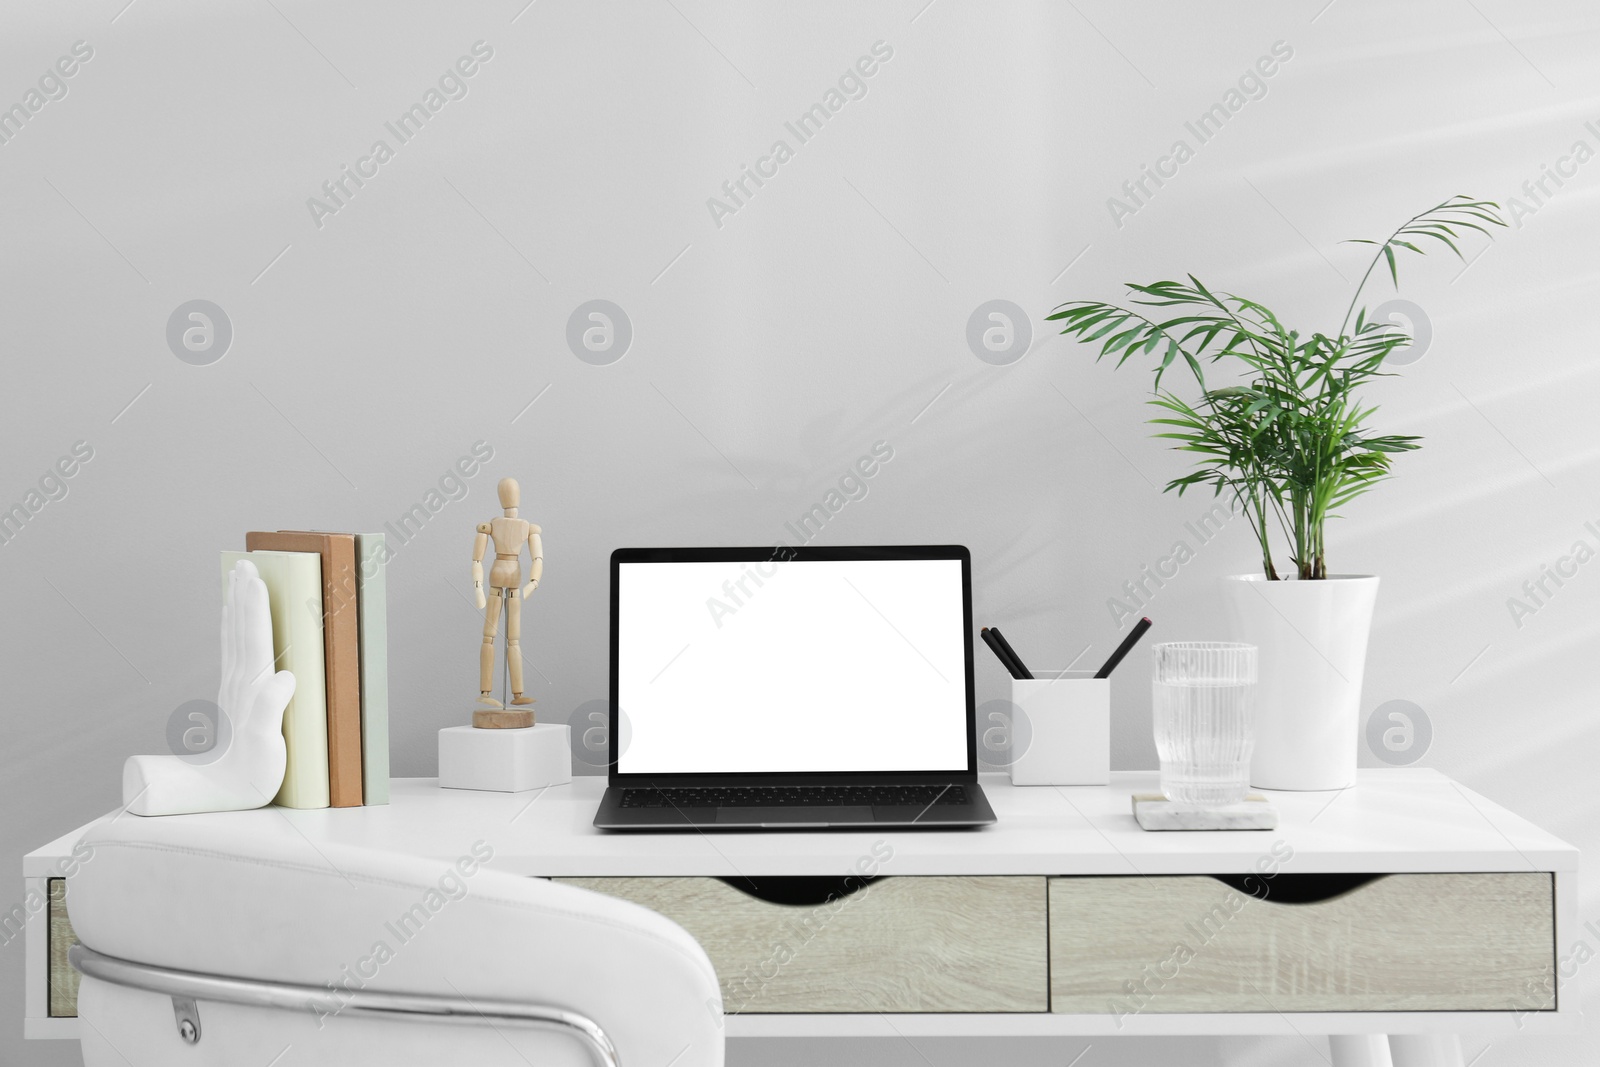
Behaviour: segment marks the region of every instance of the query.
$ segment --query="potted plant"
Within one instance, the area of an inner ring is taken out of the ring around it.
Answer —
[[[1130,285],[1130,306],[1080,300],[1062,304],[1047,319],[1062,322],[1062,333],[1087,343],[1099,342],[1099,358],[1117,356],[1117,367],[1136,357],[1153,359],[1157,435],[1198,456],[1196,469],[1165,486],[1180,493],[1200,484],[1234,495],[1257,539],[1262,571],[1226,579],[1226,596],[1237,635],[1261,649],[1251,784],[1278,789],[1336,789],[1351,785],[1355,777],[1361,684],[1378,577],[1328,572],[1324,529],[1337,510],[1389,475],[1392,455],[1420,447],[1418,436],[1373,433],[1367,426],[1376,409],[1360,396],[1373,379],[1385,376],[1384,360],[1412,340],[1407,330],[1388,320],[1374,320],[1359,301],[1381,262],[1397,290],[1399,253],[1423,254],[1433,240],[1462,257],[1457,242],[1466,234],[1504,225],[1496,203],[1456,195],[1407,220],[1384,241],[1357,240],[1377,248],[1350,301],[1336,333],[1289,330],[1270,308],[1242,296],[1209,289],[1197,278]],[[1199,389],[1194,403],[1162,386],[1163,375],[1181,360]],[[1291,573],[1280,573],[1274,555],[1275,534],[1287,541]],[[1208,386],[1206,368],[1224,362],[1234,373],[1227,382]]]

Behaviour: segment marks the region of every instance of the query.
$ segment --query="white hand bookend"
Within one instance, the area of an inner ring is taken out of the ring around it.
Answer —
[[[273,672],[274,644],[267,590],[253,562],[240,560],[228,576],[229,591],[221,616],[222,672],[217,705],[230,726],[231,741],[221,754],[206,753],[207,763],[180,755],[137,755],[126,760],[123,775],[123,796],[127,811],[148,816],[251,809],[269,804],[280,789],[286,770],[286,749],[282,729],[283,714],[296,686],[291,671]]]

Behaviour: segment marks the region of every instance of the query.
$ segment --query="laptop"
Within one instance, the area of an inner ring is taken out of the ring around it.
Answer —
[[[609,783],[593,824],[609,830],[803,830],[873,827],[944,829],[988,825],[996,818],[977,781],[970,554],[963,546],[780,548],[621,548],[611,555]]]

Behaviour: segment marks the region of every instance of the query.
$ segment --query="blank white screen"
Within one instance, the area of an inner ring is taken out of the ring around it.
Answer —
[[[968,765],[962,563],[958,560],[808,561],[623,563],[619,565],[618,703],[624,719],[617,770],[625,774],[881,771],[965,771]]]

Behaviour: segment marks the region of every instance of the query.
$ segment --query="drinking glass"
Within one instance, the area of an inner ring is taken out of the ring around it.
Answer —
[[[1160,761],[1161,792],[1172,802],[1200,807],[1216,807],[1241,802],[1247,794],[1253,741],[1252,714],[1257,672],[1257,649],[1254,645],[1219,642],[1170,642],[1153,645],[1153,700],[1154,738]]]

